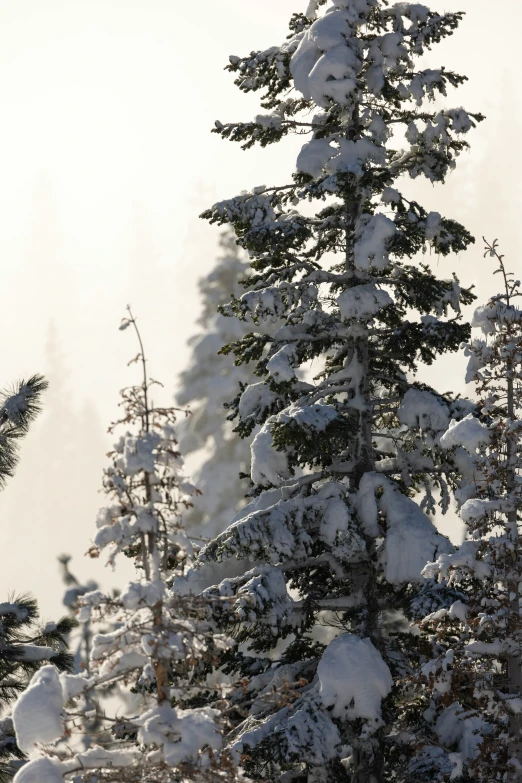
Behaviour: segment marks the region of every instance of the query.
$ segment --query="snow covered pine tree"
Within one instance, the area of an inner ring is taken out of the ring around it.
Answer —
[[[148,378],[146,362],[136,322],[130,311],[120,328],[135,327],[141,349],[134,361],[142,362],[143,384],[122,390],[123,419],[118,423],[135,429],[120,436],[111,455],[111,466],[105,471],[104,486],[111,503],[98,514],[98,530],[91,553],[94,557],[108,547],[110,563],[121,553],[133,558],[143,577],[126,585],[119,597],[110,597],[97,590],[78,597],[81,621],[114,621],[115,630],[93,636],[89,673],[59,675],[54,665],[43,666],[14,706],[13,717],[18,744],[32,759],[18,771],[14,783],[91,783],[95,780],[123,783],[172,783],[179,780],[218,783],[227,769],[227,780],[235,779],[229,762],[218,754],[222,746],[218,709],[199,705],[202,692],[207,693],[204,677],[220,645],[230,647],[231,639],[211,632],[206,602],[190,596],[184,597],[171,586],[178,579],[184,584],[183,574],[191,558],[192,546],[181,526],[181,511],[189,505],[190,486],[183,481],[174,430],[175,410],[153,406],[151,395],[154,382]],[[132,715],[126,718],[117,704],[117,718],[107,714],[99,704],[106,688],[117,682],[137,695]],[[112,741],[108,747],[94,744],[86,750],[81,748],[93,719],[112,731]],[[213,698],[220,699],[219,689],[214,689]]]
[[[40,403],[42,393],[47,387],[47,381],[40,375],[34,375],[26,382],[22,380],[13,389],[2,392],[0,400],[0,488],[4,488],[7,478],[12,476],[18,462],[18,448],[20,439],[26,435],[30,424],[36,417],[41,410]]]
[[[193,506],[185,516],[185,524],[190,530],[211,538],[223,531],[242,503],[247,487],[239,480],[239,473],[247,471],[250,460],[249,442],[235,435],[224,406],[238,394],[241,383],[245,386],[254,381],[254,375],[248,367],[234,365],[231,356],[226,359],[218,355],[223,346],[243,338],[250,330],[249,325],[236,319],[230,319],[217,312],[219,306],[227,302],[232,294],[238,295],[242,290],[239,281],[246,276],[249,265],[240,255],[233,232],[228,230],[220,236],[221,256],[210,274],[200,279],[199,286],[203,309],[199,322],[202,332],[190,340],[192,352],[188,367],[180,376],[180,389],[176,396],[177,405],[190,406],[191,414],[179,423],[180,450],[185,456],[196,451],[204,458],[194,480],[202,495],[193,498]]]
[[[460,491],[461,515],[467,527],[468,537],[455,554],[443,555],[426,569],[426,575],[440,579],[440,588],[458,590],[458,600],[425,618],[421,624],[435,639],[435,657],[423,668],[432,694],[427,717],[433,728],[426,753],[433,761],[431,781],[458,779],[488,781],[522,780],[522,690],[520,593],[522,582],[522,541],[519,531],[522,503],[521,417],[522,413],[522,310],[520,306],[521,286],[506,270],[495,243],[486,247],[486,254],[496,258],[504,290],[476,310],[472,324],[482,330],[484,338],[472,340],[465,349],[469,359],[467,381],[475,381],[478,397],[478,417],[469,416],[450,427],[440,440],[443,446],[466,455],[469,463],[466,482]]]
[[[254,361],[260,381],[247,387],[236,404],[239,434],[262,425],[252,444],[252,500],[228,529],[202,551],[201,561],[248,557],[264,564],[206,591],[216,599],[215,618],[252,652],[231,652],[227,666],[243,678],[233,697],[239,726],[228,744],[249,775],[272,781],[376,783],[394,780],[396,759],[412,748],[393,729],[407,708],[396,685],[415,659],[415,636],[387,630],[389,614],[398,609],[407,613],[415,589],[438,593],[419,576],[431,552],[451,552],[451,542],[439,535],[426,513],[434,509],[433,484],[441,488],[443,506],[459,472],[437,443],[450,418],[466,415],[459,404],[407,379],[421,361],[428,363],[470,337],[469,327],[461,322],[460,305],[475,298],[454,279],[438,280],[426,264],[406,262],[422,249],[444,256],[464,250],[474,240],[462,226],[409,200],[392,185],[405,175],[442,182],[467,144],[462,137],[482,118],[459,109],[429,111],[426,103],[466,78],[443,68],[415,70],[413,59],[457,29],[462,13],[439,14],[422,5],[369,0],[311,1],[305,14],[294,14],[285,44],[243,57],[231,57],[229,68],[243,92],[263,90],[263,113],[250,123],[216,124],[216,132],[247,147],[278,142],[289,133],[312,134],[299,153],[292,184],[258,188],[214,205],[203,216],[212,222],[232,224],[254,270],[246,292],[221,311],[268,328],[269,334],[252,333],[228,347],[239,363]],[[326,364],[315,385],[298,380],[296,371],[318,357]],[[301,202],[323,202],[318,212],[297,209]],[[424,487],[426,495],[419,506],[412,498]]]
[[[19,596],[8,602],[0,603],[0,707],[6,709],[27,686],[30,679],[39,668],[51,661],[60,671],[71,671],[74,664],[74,658],[68,651],[67,637],[77,623],[74,618],[64,617],[57,623],[50,622],[42,624],[38,623],[39,615],[36,600],[28,596]],[[0,783],[11,780],[20,764],[26,757],[17,744],[11,716],[4,716],[0,721]]]
[[[67,652],[66,636],[77,623],[73,619],[65,618],[56,623],[38,624],[39,613],[35,599],[24,595],[0,604],[0,708],[4,711],[20,692],[24,690],[30,678],[41,665],[51,660],[60,670],[71,670],[74,658]],[[26,382],[20,381],[14,389],[4,392],[0,401],[0,487],[4,488],[7,478],[12,476],[18,461],[18,447],[20,439],[27,433],[30,424],[39,412],[41,394],[48,385],[42,376],[34,375]],[[11,780],[24,755],[17,745],[11,718],[5,715],[0,721],[0,783]]]

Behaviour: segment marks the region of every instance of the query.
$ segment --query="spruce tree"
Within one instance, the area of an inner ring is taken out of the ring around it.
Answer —
[[[59,674],[51,664],[40,669],[16,703],[12,716],[19,746],[32,757],[15,776],[16,783],[117,781],[121,783],[172,783],[178,779],[218,783],[231,768],[229,759],[221,756],[221,711],[209,703],[219,702],[221,691],[218,684],[210,692],[204,678],[220,647],[229,646],[230,640],[213,630],[206,601],[188,594],[185,573],[193,556],[193,545],[181,526],[182,512],[190,506],[191,485],[184,479],[174,430],[175,410],[153,404],[155,382],[150,380],[140,334],[130,309],[120,328],[134,327],[141,348],[135,359],[142,367],[142,383],[122,390],[122,418],[113,428],[124,429],[114,447],[103,480],[108,501],[97,517],[97,532],[90,554],[95,557],[105,550],[112,564],[120,554],[134,559],[139,577],[125,586],[119,596],[104,595],[99,589],[78,596],[79,622],[103,623],[92,639],[89,670],[75,674]],[[102,698],[115,683],[136,698],[128,711],[118,703],[109,710]],[[103,726],[99,735],[91,736],[92,725]]]
[[[217,312],[218,307],[226,303],[232,294],[238,295],[242,290],[239,281],[247,275],[248,264],[241,256],[232,231],[226,231],[220,237],[221,255],[210,273],[199,280],[199,290],[202,302],[202,312],[198,322],[201,331],[189,340],[192,350],[187,369],[180,374],[180,388],[176,396],[177,404],[190,407],[190,415],[179,423],[180,450],[186,456],[193,453],[202,461],[194,478],[201,495],[193,498],[193,508],[186,514],[186,526],[203,535],[211,538],[223,531],[242,504],[247,488],[238,476],[247,470],[250,462],[249,442],[233,432],[233,424],[229,421],[225,404],[237,396],[241,388],[255,381],[250,369],[244,365],[236,366],[231,356],[224,358],[218,354],[223,346],[244,337],[250,330],[250,325],[228,318]]]
[[[438,604],[437,585],[422,582],[421,571],[429,552],[452,552],[451,544],[437,532],[428,516],[435,508],[434,486],[440,490],[443,509],[459,478],[459,462],[438,443],[450,420],[464,418],[470,407],[411,380],[420,362],[429,363],[469,338],[469,326],[461,321],[461,307],[474,299],[453,275],[441,280],[416,254],[429,249],[440,258],[465,250],[474,239],[463,226],[407,198],[407,176],[442,183],[467,145],[464,136],[482,117],[461,109],[435,109],[429,104],[466,78],[445,68],[415,68],[415,59],[457,29],[463,13],[436,13],[423,5],[369,0],[311,0],[306,11],[292,16],[289,35],[283,45],[231,59],[228,67],[242,92],[262,92],[263,113],[248,123],[216,124],[215,132],[247,148],[279,142],[288,134],[310,135],[298,156],[292,182],[259,187],[214,205],[202,216],[217,224],[231,224],[254,269],[244,292],[221,310],[224,314],[254,323],[254,331],[226,348],[240,365],[252,361],[259,381],[247,387],[233,406],[238,418],[236,431],[244,437],[260,426],[252,444],[252,500],[233,524],[202,551],[200,561],[248,558],[262,564],[205,592],[215,600],[215,619],[244,646],[226,656],[227,669],[243,679],[231,698],[238,725],[228,744],[249,775],[272,781],[376,783],[394,780],[398,758],[412,758],[415,736],[406,741],[395,729],[407,712],[414,726],[420,709],[397,684],[419,664],[421,640],[403,630],[398,612],[410,617],[414,600]],[[312,384],[298,380],[299,370],[314,360],[325,368]]]
[[[522,780],[522,688],[520,595],[522,582],[522,539],[519,531],[522,503],[521,417],[522,413],[522,315],[520,282],[508,272],[495,244],[486,244],[486,255],[496,259],[503,290],[476,310],[472,324],[482,330],[482,337],[470,341],[464,350],[469,359],[466,381],[475,381],[478,400],[477,417],[471,415],[450,427],[440,442],[468,461],[467,481],[459,491],[460,513],[466,526],[468,538],[454,554],[443,556],[426,568],[426,575],[439,579],[439,590],[458,592],[448,606],[424,618],[420,626],[433,636],[433,657],[423,668],[423,684],[431,696],[426,715],[431,731],[421,755],[432,760],[433,769],[441,771],[426,780],[471,779],[485,781]]]

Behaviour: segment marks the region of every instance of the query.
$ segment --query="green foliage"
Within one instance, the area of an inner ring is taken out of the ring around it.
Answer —
[[[41,410],[41,395],[48,385],[42,375],[33,375],[27,381],[21,380],[11,389],[3,391],[0,395],[0,489],[4,487],[7,479],[12,476],[18,463],[19,441],[28,432],[29,426]]]

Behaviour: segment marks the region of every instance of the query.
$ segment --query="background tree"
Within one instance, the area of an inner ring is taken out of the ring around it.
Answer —
[[[451,427],[441,440],[443,447],[468,454],[470,479],[460,491],[461,517],[467,528],[468,538],[454,554],[442,556],[426,568],[426,575],[438,578],[440,589],[457,591],[459,595],[444,608],[424,618],[421,625],[435,640],[433,659],[422,668],[430,699],[426,715],[431,730],[420,758],[432,760],[432,771],[425,780],[475,779],[485,781],[522,779],[522,698],[520,588],[522,581],[522,542],[519,531],[522,502],[521,456],[522,366],[522,319],[520,283],[506,269],[496,244],[486,244],[486,255],[496,258],[504,289],[475,311],[473,325],[481,329],[483,336],[468,343],[465,351],[469,358],[467,381],[475,381],[478,398],[478,417],[469,416]]]
[[[423,562],[431,551],[451,552],[450,542],[438,535],[427,514],[435,509],[433,486],[440,489],[443,509],[459,476],[458,465],[437,442],[451,419],[466,416],[467,406],[411,380],[420,362],[430,363],[469,337],[469,327],[461,322],[460,307],[474,298],[455,278],[441,281],[427,264],[409,260],[426,248],[440,256],[465,250],[473,239],[461,225],[408,199],[395,185],[408,176],[443,182],[467,144],[463,137],[481,118],[462,109],[434,109],[429,103],[466,78],[447,69],[415,68],[415,59],[458,27],[462,13],[439,14],[422,5],[371,0],[311,1],[305,13],[294,14],[284,45],[229,60],[238,87],[245,92],[262,91],[263,112],[251,123],[216,124],[216,132],[247,147],[278,142],[290,133],[311,134],[298,155],[292,182],[257,188],[216,204],[203,215],[212,222],[233,225],[240,246],[249,252],[252,270],[247,291],[222,311],[254,325],[255,331],[227,347],[239,363],[254,362],[260,382],[248,386],[235,404],[238,434],[248,435],[259,425],[252,447],[252,501],[235,523],[202,551],[201,561],[248,557],[263,564],[206,592],[216,600],[215,618],[245,646],[227,656],[229,669],[245,678],[233,696],[239,724],[229,746],[242,757],[247,774],[274,781],[376,783],[394,779],[394,765],[408,735],[396,733],[399,718],[411,711],[413,727],[419,714],[396,685],[418,665],[420,640],[388,624],[397,609],[409,615],[413,596],[437,603],[433,584],[421,586]],[[326,369],[310,385],[298,380],[298,370],[315,360]],[[329,626],[331,643],[317,640]],[[415,736],[411,735],[405,747],[414,748]]]
[[[243,290],[239,281],[247,276],[248,264],[240,255],[233,232],[227,231],[220,236],[221,255],[211,272],[198,282],[202,303],[202,312],[198,321],[201,331],[190,340],[192,351],[187,368],[180,376],[180,388],[176,396],[177,404],[189,407],[191,414],[180,422],[180,451],[186,456],[193,454],[199,465],[193,477],[202,495],[193,498],[193,506],[186,515],[186,526],[201,534],[211,538],[223,531],[242,504],[248,488],[238,475],[247,471],[250,463],[250,443],[233,432],[233,425],[228,419],[225,405],[238,395],[240,388],[254,382],[252,371],[244,365],[236,366],[231,356],[218,355],[222,347],[245,336],[250,330],[249,325],[235,319],[227,318],[217,311],[232,294],[237,295]]]
[[[200,705],[202,692],[206,694],[205,673],[220,647],[230,643],[224,636],[212,633],[206,601],[182,594],[187,589],[184,574],[192,557],[192,545],[181,525],[182,511],[189,506],[192,487],[182,478],[182,464],[174,433],[175,409],[155,406],[151,397],[155,382],[149,379],[143,345],[131,310],[120,328],[134,327],[141,348],[135,359],[142,365],[142,384],[122,390],[122,419],[113,426],[125,428],[110,455],[111,463],[103,479],[109,504],[99,512],[93,557],[107,548],[111,564],[122,553],[134,559],[140,577],[126,586],[119,597],[108,596],[96,590],[79,597],[81,621],[117,621],[110,632],[98,632],[93,638],[89,671],[74,675],[60,674],[50,664],[39,671],[15,705],[13,716],[18,742],[34,758],[17,773],[16,783],[73,780],[77,783],[115,779],[127,783],[144,782],[169,783],[174,779],[219,781],[231,763],[220,758],[221,734],[218,709]],[[113,716],[101,706],[102,695],[116,682],[126,691],[142,696],[127,716],[120,705]],[[110,749],[95,743],[86,750],[78,749],[94,718],[113,735]],[[221,694],[218,687],[212,695],[215,702]],[[66,736],[67,744],[59,743]]]

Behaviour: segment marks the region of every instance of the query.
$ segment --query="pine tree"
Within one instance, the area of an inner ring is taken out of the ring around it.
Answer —
[[[460,453],[460,458],[469,462],[467,481],[459,493],[460,513],[467,529],[468,538],[455,554],[442,556],[426,568],[426,575],[439,579],[439,590],[453,590],[455,598],[448,606],[424,618],[420,626],[434,638],[434,656],[423,668],[423,680],[432,698],[426,715],[431,731],[424,754],[440,772],[425,779],[432,781],[458,779],[488,781],[520,781],[522,777],[522,690],[520,592],[522,581],[522,539],[519,532],[522,505],[521,460],[522,362],[522,310],[520,306],[521,284],[508,273],[496,243],[487,243],[486,254],[496,259],[503,283],[502,291],[476,310],[472,324],[483,331],[483,339],[474,339],[465,347],[469,361],[466,381],[475,381],[478,400],[477,416],[469,416],[450,427],[441,440],[442,446]]]
[[[195,452],[203,461],[194,477],[201,495],[193,499],[194,505],[186,516],[186,525],[207,537],[213,537],[223,531],[242,504],[247,488],[238,476],[246,471],[250,462],[249,442],[234,435],[232,423],[228,420],[225,405],[239,394],[241,388],[254,382],[254,376],[247,366],[235,366],[231,357],[224,358],[218,354],[223,346],[244,337],[251,330],[249,325],[218,313],[218,307],[226,303],[231,294],[238,295],[242,290],[239,280],[247,276],[248,263],[241,258],[232,232],[225,232],[220,237],[221,256],[210,274],[200,279],[199,289],[203,306],[198,323],[202,331],[190,340],[192,351],[188,368],[180,374],[180,389],[177,394],[177,404],[190,407],[191,414],[180,424],[180,449],[185,456]]]
[[[70,618],[63,618],[57,623],[39,624],[39,613],[35,599],[29,596],[22,595],[0,604],[0,708],[4,711],[27,685],[30,678],[44,663],[52,660],[58,669],[66,671],[72,669],[73,659],[69,653],[66,638],[76,621]],[[22,380],[13,389],[3,392],[0,401],[0,488],[4,487],[7,479],[13,475],[19,458],[19,441],[27,432],[30,424],[40,411],[40,398],[47,385],[43,377],[35,374],[26,382]],[[0,782],[11,780],[18,763],[26,758],[16,743],[11,717],[5,715],[0,722]]]
[[[42,392],[47,388],[47,383],[41,375],[34,375],[26,382],[22,380],[12,389],[0,393],[0,488],[4,488],[7,478],[12,477],[18,461],[19,443],[20,439],[26,435],[30,424],[36,417],[40,411],[40,400]]]
[[[231,763],[219,757],[221,742],[220,711],[210,705],[222,696],[219,686],[209,692],[204,676],[221,646],[230,645],[226,636],[212,633],[207,602],[187,594],[185,573],[192,557],[192,545],[181,525],[182,511],[189,507],[192,488],[184,479],[174,430],[175,410],[153,405],[154,382],[149,377],[140,334],[130,309],[120,328],[134,327],[141,348],[134,361],[141,362],[143,382],[122,391],[122,419],[112,426],[125,428],[110,455],[111,464],[104,473],[104,488],[109,500],[97,517],[98,530],[91,553],[94,558],[107,549],[112,564],[121,553],[134,560],[141,577],[126,585],[119,596],[107,596],[98,589],[78,597],[80,622],[114,623],[112,630],[93,635],[89,672],[59,675],[53,665],[42,667],[15,705],[13,719],[19,746],[34,757],[16,774],[15,783],[73,780],[77,783],[107,780],[122,783],[172,783],[176,780],[220,782]],[[117,682],[128,693],[137,694],[138,714],[126,715],[120,704],[112,716],[102,706],[103,695]],[[100,739],[88,735],[94,719],[105,728]],[[78,748],[88,739],[95,743],[86,750]],[[112,735],[109,746],[106,742],[107,731]]]
[[[64,617],[57,623],[50,622],[43,624],[39,623],[39,613],[35,599],[29,596],[18,596],[0,605],[0,706],[5,710],[27,686],[33,674],[50,661],[61,671],[71,671],[75,662],[68,650],[67,638],[77,621],[73,618]],[[11,716],[6,716],[0,720],[0,782],[4,783],[11,780],[19,763],[25,761],[25,756],[16,741]]]
[[[262,564],[205,592],[215,599],[215,618],[245,646],[227,655],[227,669],[243,678],[232,698],[238,726],[228,745],[242,760],[247,774],[271,781],[377,783],[394,780],[398,758],[412,758],[415,738],[394,730],[406,712],[415,726],[420,708],[397,684],[418,665],[423,640],[405,632],[398,611],[411,618],[414,601],[438,603],[437,585],[421,581],[423,563],[431,551],[452,552],[451,544],[437,532],[428,516],[435,508],[434,487],[440,488],[443,508],[460,475],[458,461],[441,449],[438,440],[452,418],[460,420],[470,407],[411,380],[420,362],[429,363],[469,338],[469,326],[462,323],[460,308],[475,297],[455,279],[440,280],[426,263],[409,261],[427,248],[440,257],[465,250],[473,239],[463,226],[412,201],[395,186],[399,178],[425,176],[431,183],[443,182],[467,144],[463,137],[482,117],[460,109],[436,110],[428,104],[466,79],[448,69],[415,69],[414,59],[457,29],[462,13],[439,14],[422,5],[371,0],[312,0],[305,14],[295,13],[284,45],[229,60],[238,87],[245,92],[262,91],[263,112],[250,123],[216,124],[215,132],[248,148],[278,142],[291,133],[312,135],[299,152],[292,183],[260,187],[216,204],[202,216],[215,223],[233,225],[240,246],[249,252],[252,270],[247,290],[221,312],[265,327],[227,346],[238,364],[253,362],[261,382],[248,386],[235,403],[238,434],[247,435],[260,425],[252,444],[252,500],[235,523],[202,551],[200,561],[248,558]],[[298,371],[314,359],[326,369],[311,384],[298,380]]]

